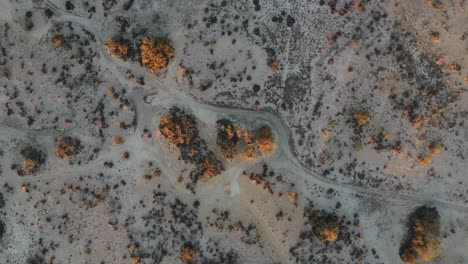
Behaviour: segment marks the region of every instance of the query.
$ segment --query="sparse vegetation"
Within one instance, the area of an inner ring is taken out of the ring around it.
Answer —
[[[6,68],[0,68],[0,78],[3,78],[10,79],[11,75],[10,71]]]
[[[295,258],[297,263],[347,263],[349,259],[353,263],[380,263],[376,251],[372,249],[372,256],[366,253],[370,249],[361,241],[365,238],[359,231],[359,216],[356,212],[350,220],[344,215],[340,215],[334,212],[330,212],[325,210],[313,209],[317,206],[310,202],[309,206],[304,208],[304,226],[300,234],[298,243],[289,249],[291,253]],[[336,258],[335,253],[343,255],[346,251],[345,258]],[[339,201],[335,207],[337,211],[342,206]],[[323,258],[323,252],[327,252],[330,258]],[[329,189],[326,193],[331,194],[334,189]]]
[[[467,63],[462,55],[467,35],[462,25],[465,1],[424,0],[420,1],[321,0],[317,1],[207,1],[195,8],[172,1],[125,0],[79,1],[10,1],[1,5],[0,42],[1,132],[0,141],[0,257],[1,263],[71,263],[82,260],[91,263],[198,263],[202,264],[279,263],[400,263],[396,253],[407,263],[451,261],[460,250],[449,248],[463,239],[465,212],[450,212],[468,203],[464,166],[468,154],[465,147]],[[407,239],[395,242],[405,230],[395,230],[402,208],[428,200],[435,191],[438,205],[447,207],[443,233],[439,222],[427,224],[440,216],[436,213],[412,213]],[[442,243],[446,244],[442,258],[436,257]],[[165,34],[171,39],[157,38]]]
[[[250,175],[245,175],[249,177],[249,179],[252,184],[259,185],[263,187],[263,189],[268,191],[268,193],[272,194],[274,193],[271,184],[270,178],[274,173],[273,171],[269,171],[269,170],[266,164],[263,164],[263,169],[261,173],[250,173]]]
[[[365,148],[364,147],[360,139],[358,138],[353,138],[352,141],[352,147],[355,148],[353,149],[357,151],[361,151]]]

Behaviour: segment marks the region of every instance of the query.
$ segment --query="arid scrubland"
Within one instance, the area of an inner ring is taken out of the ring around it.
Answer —
[[[468,147],[467,1],[271,0],[197,0],[113,0],[91,1],[67,0],[0,0],[0,264],[67,263],[199,263],[203,264],[284,263],[455,263],[467,263],[468,233]]]

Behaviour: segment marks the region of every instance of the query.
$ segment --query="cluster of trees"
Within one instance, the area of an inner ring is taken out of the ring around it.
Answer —
[[[139,55],[141,59],[141,64],[148,70],[152,72],[156,72],[168,66],[170,59],[175,56],[175,52],[169,40],[165,38],[147,37],[139,44]],[[131,57],[130,54],[137,54],[132,48],[128,41],[120,37],[113,37],[106,40],[105,46],[109,54],[115,58],[126,60]]]
[[[221,148],[223,156],[229,159],[233,159],[239,151],[239,155],[242,159],[249,160],[254,160],[258,159],[258,150],[263,155],[270,156],[276,147],[276,142],[270,126],[264,125],[255,130],[252,138],[248,131],[236,125],[230,119],[221,119],[217,121],[218,128],[217,137],[217,145]]]
[[[430,261],[438,256],[438,252],[441,247],[441,244],[439,240],[440,230],[441,226],[440,217],[436,209],[437,208],[422,206],[417,208],[410,216],[409,223],[409,231],[406,239],[400,248],[400,257],[405,263],[412,264],[418,264],[420,259],[426,262]]]
[[[162,135],[166,138],[171,146],[176,147],[180,150],[181,156],[184,161],[189,162],[195,165],[197,169],[195,174],[192,175],[194,183],[201,177],[207,179],[217,176],[224,170],[220,161],[216,157],[213,152],[208,149],[205,141],[200,136],[195,118],[178,107],[172,107],[169,112],[160,119],[159,130]]]
[[[159,130],[167,139],[169,144],[173,146],[178,147],[185,145],[189,145],[195,137],[198,137],[198,131],[197,124],[194,118],[181,110],[181,109],[174,107],[169,113],[163,116],[160,120]]]

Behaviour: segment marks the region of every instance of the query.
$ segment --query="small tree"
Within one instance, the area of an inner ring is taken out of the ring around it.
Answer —
[[[273,152],[276,147],[276,143],[272,132],[270,127],[265,125],[256,130],[254,134],[255,134],[255,139],[257,143],[261,153],[264,155],[269,155]]]

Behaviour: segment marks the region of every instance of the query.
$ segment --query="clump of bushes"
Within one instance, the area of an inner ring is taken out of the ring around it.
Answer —
[[[220,161],[212,154],[210,155],[206,155],[206,157],[201,161],[196,163],[197,169],[202,175],[203,179],[210,179],[218,175],[222,172],[222,167]]]
[[[78,152],[81,146],[80,140],[79,139],[67,136],[63,136],[65,137],[60,137],[55,140],[55,151],[54,151],[56,156],[62,159],[69,159],[76,155]]]
[[[438,256],[438,252],[441,247],[439,239],[441,225],[440,218],[436,208],[424,206],[420,206],[409,216],[409,231],[406,240],[401,244],[399,255],[404,262],[410,264],[415,264],[419,263],[419,260],[426,262],[430,261]]]
[[[266,125],[264,125],[258,128],[252,133],[245,129],[235,124],[230,119],[221,119],[217,121],[217,145],[220,146],[222,153],[225,158],[232,159],[237,155],[243,160],[257,160],[260,154],[267,156],[272,154],[276,147],[276,142],[272,131],[270,127]]]
[[[417,158],[417,161],[421,167],[425,167],[431,164],[433,160],[433,157],[431,156],[421,156]]]
[[[106,41],[105,46],[108,52],[112,57],[120,59],[126,59],[128,55],[129,49],[130,48],[128,44],[121,38],[117,37],[114,37],[110,38]]]
[[[106,41],[105,46],[107,51],[112,57],[124,60],[129,58],[133,61],[140,60],[141,64],[148,70],[152,72],[156,72],[168,66],[170,59],[175,56],[175,51],[170,42],[169,39],[158,37],[146,37],[139,44],[133,45],[121,37],[111,37]],[[137,47],[138,51],[133,47]],[[138,56],[136,53],[139,52]]]
[[[316,218],[313,224],[313,229],[312,229],[314,234],[319,240],[324,241],[328,241],[333,242],[337,240],[338,239],[339,229],[338,230],[339,224],[339,220],[337,216],[332,214],[324,214],[326,215],[321,215]]]
[[[193,247],[187,245],[183,247],[180,254],[180,259],[185,263],[192,263],[196,260],[197,256],[197,253]]]
[[[429,152],[430,150],[431,154],[436,155],[440,153],[441,153],[442,149],[442,145],[437,143],[431,143],[433,144],[429,145]]]
[[[178,108],[172,108],[170,112],[162,117],[160,120],[159,130],[167,139],[170,145],[178,147],[184,145],[189,145],[194,138],[198,136],[198,130],[197,125],[195,119]]]
[[[65,40],[63,36],[64,35],[57,35],[53,38],[52,42],[53,46],[57,48],[57,47],[61,47],[64,44]]]
[[[365,125],[369,123],[371,119],[371,117],[369,113],[365,111],[358,111],[353,113],[353,116],[356,122],[361,126]]]
[[[276,71],[280,69],[281,65],[279,61],[275,60],[271,60],[266,64],[274,71]]]
[[[231,159],[235,156],[237,151],[236,147],[240,139],[237,133],[237,129],[233,122],[227,119],[221,119],[217,121],[218,128],[217,129],[217,144],[221,147],[222,151],[224,157]]]
[[[432,42],[437,43],[441,42],[440,41],[440,36],[438,32],[431,32],[430,34]]]
[[[26,146],[26,147],[22,149],[20,153],[23,158],[21,169],[17,170],[18,175],[23,176],[30,175],[38,171],[40,167],[44,162],[45,164],[46,155],[41,151],[30,146]]]
[[[456,63],[452,63],[451,65],[450,63],[450,69],[453,71],[457,71],[457,72],[461,70],[461,66],[460,65]]]
[[[147,69],[152,72],[156,72],[168,66],[170,59],[174,57],[175,54],[174,49],[168,39],[162,38],[149,37],[144,39],[140,45],[140,49],[141,61],[142,65]]]
[[[438,143],[431,143],[428,147],[428,149],[430,153],[429,155],[421,156],[420,155],[417,159],[417,161],[421,167],[425,167],[429,165],[433,162],[434,157],[442,152],[442,145]]]
[[[443,6],[442,5],[442,1],[440,0],[426,0],[426,3],[430,6],[438,10],[441,10]]]

